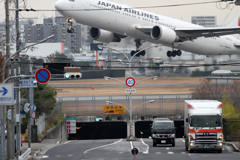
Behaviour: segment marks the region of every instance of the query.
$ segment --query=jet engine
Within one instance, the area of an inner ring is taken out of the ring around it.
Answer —
[[[170,43],[176,42],[180,39],[179,38],[175,31],[171,29],[164,26],[154,26],[151,31],[151,35],[152,39],[156,40],[163,43],[167,43],[172,44]]]
[[[91,29],[90,27],[90,34],[91,38],[97,41],[99,41],[105,43],[116,42],[120,42],[121,40],[122,39],[115,34],[109,31],[107,31],[105,30],[92,27]]]

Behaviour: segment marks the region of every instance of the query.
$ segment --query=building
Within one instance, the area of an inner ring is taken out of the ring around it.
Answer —
[[[191,21],[194,25],[195,24],[206,27],[213,27],[217,26],[217,21],[216,16],[192,16]]]

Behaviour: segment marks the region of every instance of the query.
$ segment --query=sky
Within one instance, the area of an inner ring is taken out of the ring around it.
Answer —
[[[223,8],[226,7],[226,2],[221,2],[223,3],[218,3],[202,4],[186,6],[170,7],[165,7],[153,8],[143,9],[145,10],[166,16],[178,19],[189,22],[191,21],[191,16],[217,16],[217,25],[226,25],[236,16],[240,13],[240,6],[236,6],[233,4],[229,5],[226,9],[221,9],[217,6],[221,5]],[[133,7],[159,6],[167,5],[182,4],[194,3],[201,2],[205,2],[218,1],[216,0],[140,0],[111,0],[111,1],[123,4],[126,4]],[[54,5],[57,0],[26,0],[27,8],[40,9],[55,9]],[[42,23],[44,17],[55,17],[55,11],[42,11],[40,12],[20,12],[20,18],[36,17],[35,23]],[[0,22],[5,21],[5,15],[4,0],[0,0]],[[14,19],[14,12],[12,11],[10,15],[10,19]],[[23,6],[23,0],[19,0],[21,6]],[[13,9],[13,4],[11,8]]]

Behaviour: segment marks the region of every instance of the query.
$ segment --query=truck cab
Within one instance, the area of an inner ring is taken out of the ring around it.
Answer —
[[[214,100],[185,100],[184,117],[184,130],[185,144],[185,148],[191,152],[198,150],[203,150],[216,151],[220,153],[222,153],[223,138],[222,127],[222,103],[218,101]]]
[[[151,132],[153,141],[153,147],[154,147],[158,144],[172,144],[172,146],[175,146],[175,131],[174,122],[171,120],[167,118],[154,118],[151,128]]]

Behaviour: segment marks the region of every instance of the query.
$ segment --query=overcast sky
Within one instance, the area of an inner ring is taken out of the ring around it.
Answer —
[[[217,16],[217,21],[218,25],[226,25],[240,12],[240,8],[237,6],[234,7],[230,13],[230,9],[235,5],[231,5],[226,9],[222,9],[217,8],[216,3],[211,4],[195,5],[187,6],[173,7],[153,8],[143,9],[159,14],[171,17],[185,21],[190,22],[191,20],[191,16]],[[178,4],[183,4],[201,2],[209,2],[215,0],[140,0],[126,0],[112,0],[112,1],[123,4],[126,4],[133,7],[154,6],[158,6]],[[24,0],[27,1],[27,8],[40,9],[55,9],[54,5],[57,0]],[[42,23],[42,17],[50,17],[55,16],[55,11],[45,11],[43,12],[21,12],[20,18],[35,17],[39,18],[34,23]],[[4,0],[0,0],[0,22],[5,21],[5,15]],[[14,19],[14,14],[15,13],[11,12],[10,19]],[[226,2],[222,2],[220,6],[224,7],[226,6]],[[228,18],[224,21],[228,14],[229,14]],[[22,5],[24,3],[21,3],[21,7]],[[18,0],[21,1],[23,0]]]

